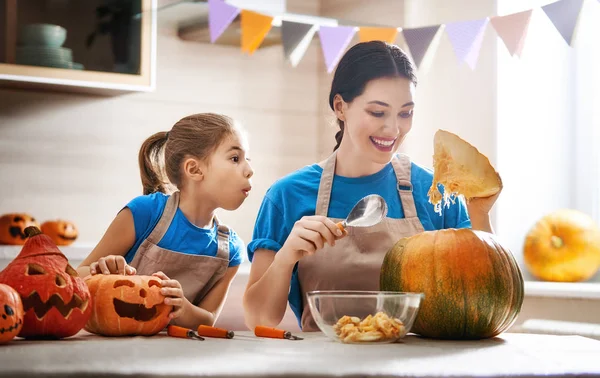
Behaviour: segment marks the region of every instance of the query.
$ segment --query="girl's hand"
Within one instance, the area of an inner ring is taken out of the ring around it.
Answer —
[[[98,261],[94,262],[90,264],[90,275],[103,274],[107,275],[111,274],[132,275],[136,275],[136,270],[133,266],[128,265],[124,257],[120,255],[110,255],[103,257],[99,258]]]
[[[174,306],[172,311],[169,316],[171,320],[182,316],[190,304],[188,300],[184,296],[181,284],[176,280],[170,279],[161,271],[152,274],[161,279],[161,285],[162,287],[160,293],[166,297],[164,301],[165,304]]]
[[[346,233],[341,231],[333,221],[326,217],[322,216],[304,216],[294,224],[294,226],[280,252],[284,253],[286,258],[289,258],[289,261],[295,263],[303,257],[307,255],[312,255],[318,250],[324,247],[325,243],[334,246],[336,240],[344,236]]]

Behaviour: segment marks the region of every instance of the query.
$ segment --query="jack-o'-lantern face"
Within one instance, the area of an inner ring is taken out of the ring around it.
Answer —
[[[87,331],[107,336],[143,335],[148,336],[158,333],[168,324],[168,316],[172,309],[172,306],[164,304],[164,296],[160,293],[161,285],[158,277],[145,276],[107,275],[99,274],[85,279],[91,293],[93,307],[92,315],[85,328]]]
[[[24,312],[21,299],[18,293],[11,287],[4,284],[0,284],[0,344],[8,342],[18,335],[23,325]]]
[[[56,245],[61,246],[67,246],[73,243],[77,239],[78,235],[78,230],[75,224],[71,222],[63,220],[57,220],[53,221],[48,221],[44,222],[41,226],[41,231],[52,239]]]
[[[13,245],[24,245],[27,238],[25,231],[26,228],[30,226],[40,227],[38,222],[31,215],[24,213],[13,213],[9,214],[6,214],[0,217],[0,244]]]

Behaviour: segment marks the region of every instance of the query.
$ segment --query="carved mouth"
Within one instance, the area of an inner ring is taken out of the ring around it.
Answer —
[[[42,301],[38,293],[35,291],[26,298],[22,298],[25,313],[32,308],[33,308],[37,318],[41,320],[52,307],[56,308],[64,318],[68,318],[74,308],[79,308],[83,313],[88,305],[88,300],[82,300],[77,294],[73,294],[71,301],[67,303],[64,303],[62,298],[57,294],[52,295],[46,303]]]
[[[156,305],[150,308],[146,308],[143,304],[136,304],[125,302],[115,298],[113,299],[113,303],[116,313],[121,317],[131,318],[138,321],[149,321],[155,318],[157,315]]]
[[[76,240],[77,236],[72,236],[58,235],[61,239],[69,241],[73,241]]]
[[[11,332],[20,328],[22,324],[22,319],[18,319],[20,320],[16,323],[7,328],[2,327],[1,329],[0,327],[0,335],[5,333],[6,332]]]
[[[16,226],[12,226],[9,228],[9,232],[11,236],[16,238],[19,237],[23,240],[27,239],[27,236],[21,228],[21,227]]]

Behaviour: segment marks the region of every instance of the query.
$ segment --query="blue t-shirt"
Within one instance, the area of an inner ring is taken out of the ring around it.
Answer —
[[[265,195],[258,214],[253,234],[253,239],[248,246],[248,256],[251,262],[254,252],[259,249],[267,249],[277,252],[284,244],[296,221],[305,216],[315,214],[318,190],[323,169],[317,164],[313,164],[290,174],[274,183]],[[335,175],[333,181],[327,217],[344,219],[358,200],[369,194],[379,194],[386,200],[388,207],[387,217],[398,219],[404,218],[403,212],[397,186],[397,180],[392,164],[388,163],[382,170],[372,175],[356,178],[351,178]],[[459,198],[448,207],[442,207],[442,214],[436,213],[433,205],[429,203],[427,193],[433,181],[433,171],[411,162],[411,180],[417,215],[425,230],[435,230],[449,228],[470,228],[471,224],[464,201]],[[303,307],[296,266],[293,272],[288,300],[293,311],[300,323]],[[443,195],[443,188],[440,184],[439,188]]]
[[[178,252],[197,255],[216,256],[218,244],[216,223],[211,229],[197,227],[186,218],[182,211],[178,208],[166,233],[158,243],[159,247]],[[163,193],[158,192],[152,194],[139,196],[130,201],[126,206],[133,214],[136,238],[136,242],[124,257],[128,264],[132,261],[139,246],[150,234],[161,217],[169,196]],[[234,231],[230,229],[229,242],[229,267],[240,265],[243,260],[244,242]]]

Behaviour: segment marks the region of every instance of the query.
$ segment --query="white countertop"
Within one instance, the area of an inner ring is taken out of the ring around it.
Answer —
[[[233,340],[207,339],[203,341],[172,338],[162,335],[152,337],[104,338],[82,332],[75,337],[60,341],[34,341],[16,340],[0,348],[0,375],[13,377],[38,376],[43,373],[47,376],[128,376],[162,377],[166,376],[189,377],[201,376],[222,377],[228,376],[249,377],[267,376],[272,377],[311,376],[329,377],[352,376],[369,376],[434,377],[451,376],[474,377],[550,377],[568,375],[600,376],[600,341],[574,336],[558,336],[523,334],[504,334],[497,338],[477,341],[444,341],[424,339],[409,334],[401,343],[382,345],[346,345],[329,340],[321,333],[300,334],[306,340],[296,341],[255,338],[250,332],[238,332]]]

